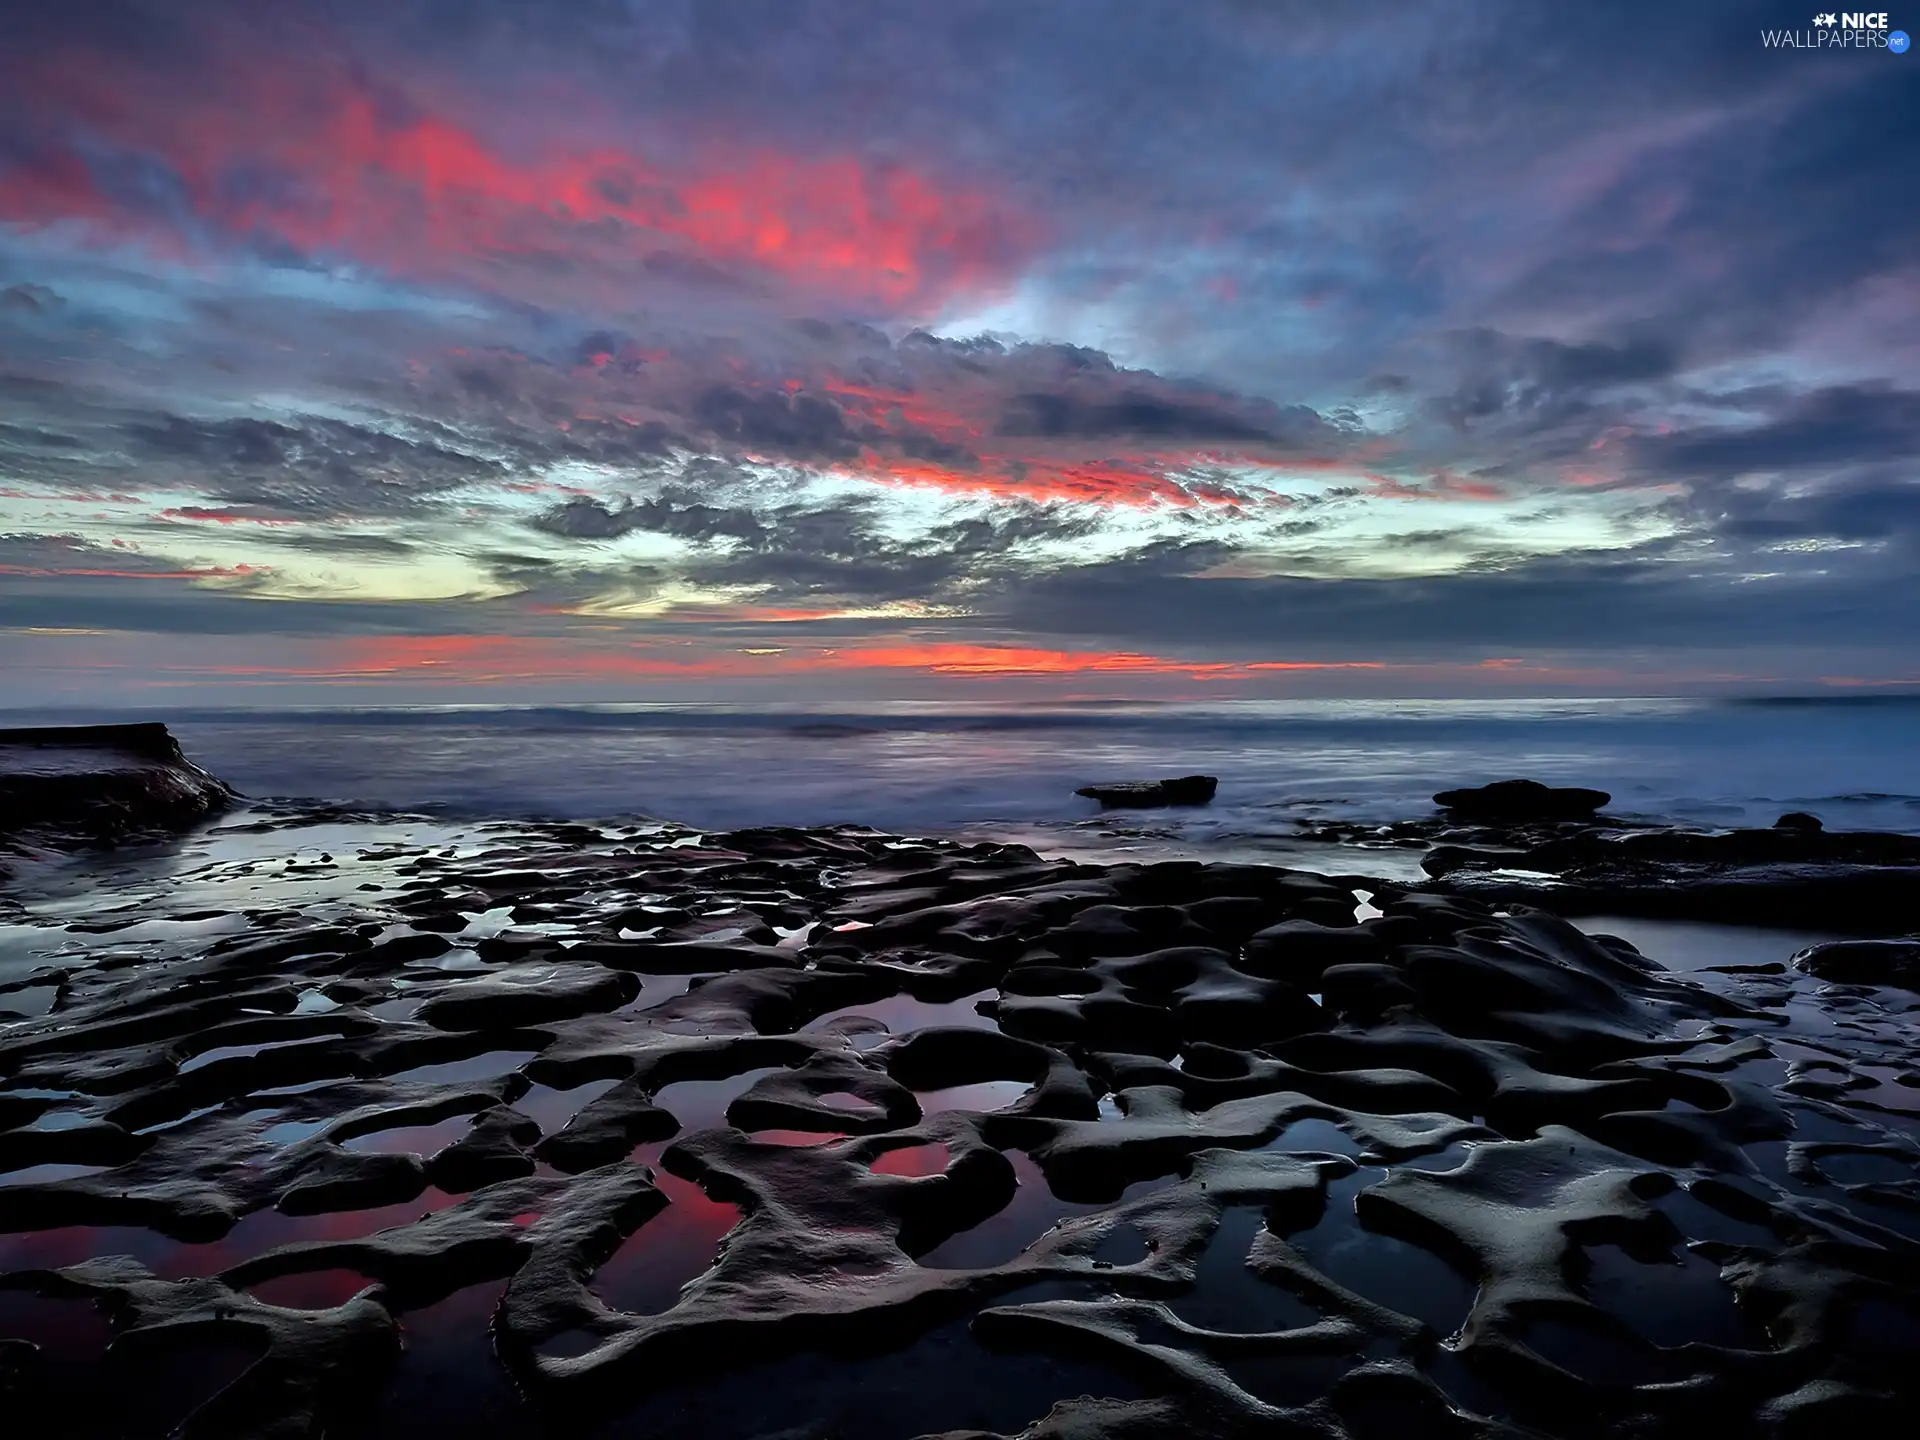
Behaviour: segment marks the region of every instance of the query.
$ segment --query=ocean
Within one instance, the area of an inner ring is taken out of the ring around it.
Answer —
[[[1397,820],[1429,812],[1433,790],[1515,776],[1608,789],[1619,815],[1709,826],[1768,825],[1785,809],[1812,810],[1832,828],[1920,829],[1920,696],[1802,700],[1602,699],[1031,704],[896,704],[767,708],[643,705],[512,707],[439,706],[293,711],[192,710],[160,712],[196,761],[253,797],[312,800],[453,817],[610,818],[646,815],[709,828],[857,823],[897,832],[1017,839],[1051,852],[1264,853],[1283,845],[1301,819]],[[1106,815],[1072,792],[1089,783],[1199,772],[1220,776],[1218,800],[1206,809]],[[71,713],[34,720],[91,721],[133,716]]]

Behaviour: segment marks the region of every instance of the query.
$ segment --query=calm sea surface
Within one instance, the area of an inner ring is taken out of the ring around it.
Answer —
[[[322,800],[465,817],[604,818],[647,814],[705,827],[856,822],[896,831],[998,835],[1067,850],[1152,840],[1154,850],[1238,851],[1291,835],[1299,818],[1401,819],[1427,811],[1434,789],[1518,775],[1609,789],[1615,813],[1713,825],[1768,824],[1784,809],[1812,809],[1833,828],[1920,829],[1920,698],[1809,701],[1589,700],[1042,705],[994,708],[913,703],[840,710],[638,706],[165,712],[192,758],[252,796]],[[1097,808],[1072,793],[1086,783],[1194,772],[1222,777],[1213,807],[1097,821]],[[60,720],[133,718],[72,712]]]

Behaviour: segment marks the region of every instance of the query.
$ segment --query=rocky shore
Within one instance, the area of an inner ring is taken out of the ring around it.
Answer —
[[[1430,887],[1341,875],[1193,861],[1099,866],[853,829],[698,832],[671,825],[476,825],[257,807],[186,838],[159,871],[13,889],[0,933],[0,1251],[0,1395],[81,1435],[649,1435],[1398,1436],[1801,1435],[1910,1417],[1920,1339],[1920,996],[1888,984],[1906,951],[1672,974],[1629,945],[1487,888],[1513,869],[1575,885],[1615,850],[1651,867],[1904,866],[1900,845],[1794,829],[1763,843],[1566,819],[1435,820],[1348,843],[1432,845]]]

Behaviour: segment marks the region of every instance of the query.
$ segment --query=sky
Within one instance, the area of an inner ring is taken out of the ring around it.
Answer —
[[[1164,697],[1876,691],[1920,680],[1920,62],[1875,44],[1768,47],[1763,29],[1814,30],[1786,0],[1292,4],[1285,0],[77,0],[0,2],[0,706],[1160,696]]]

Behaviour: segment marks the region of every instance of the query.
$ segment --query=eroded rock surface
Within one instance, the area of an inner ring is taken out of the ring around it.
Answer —
[[[1920,1082],[1913,996],[1894,988],[1832,987],[1780,965],[1686,980],[1550,914],[1370,881],[1367,903],[1330,878],[1249,865],[1052,863],[1021,847],[907,841],[859,830],[698,833],[664,825],[471,827],[263,813],[214,834],[159,879],[16,897],[0,988],[0,1322],[0,1384],[13,1405],[55,1405],[74,1435],[772,1435],[1268,1436],[1787,1435],[1900,1423],[1920,1356]]]

